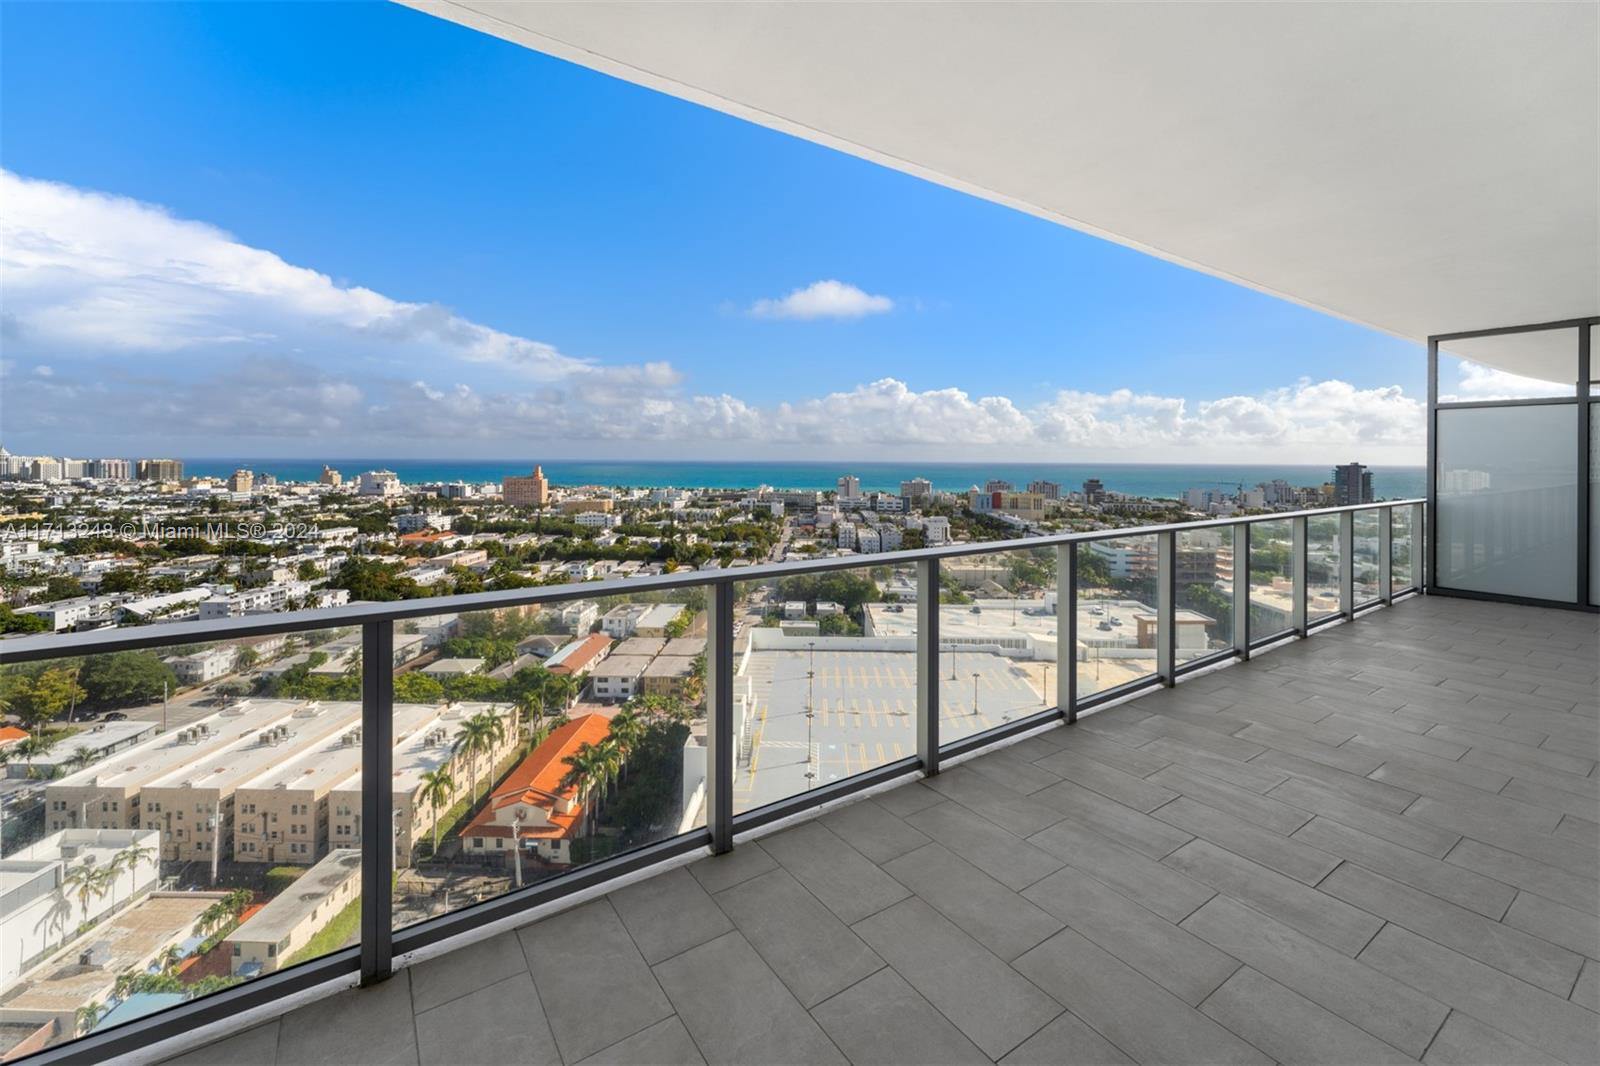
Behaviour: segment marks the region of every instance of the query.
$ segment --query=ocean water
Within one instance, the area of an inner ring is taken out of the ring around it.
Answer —
[[[546,478],[558,486],[586,485],[739,489],[766,485],[780,489],[833,489],[840,475],[859,476],[864,491],[897,491],[902,480],[926,477],[937,490],[959,492],[992,479],[1009,480],[1020,490],[1033,480],[1057,481],[1066,490],[1079,490],[1086,479],[1098,478],[1112,491],[1147,497],[1175,497],[1191,487],[1229,489],[1282,479],[1296,486],[1321,484],[1330,479],[1332,466],[1207,464],[834,462],[558,461],[541,462]],[[527,474],[534,464],[528,460],[393,460],[357,458],[325,461],[349,480],[366,470],[389,469],[408,484],[450,481],[495,482],[510,474]],[[324,461],[227,457],[184,460],[186,474],[223,477],[242,467],[286,481],[315,481]],[[1374,493],[1380,498],[1416,497],[1425,493],[1425,467],[1373,466]]]

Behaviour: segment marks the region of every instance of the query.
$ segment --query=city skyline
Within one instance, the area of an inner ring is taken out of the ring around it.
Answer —
[[[10,11],[4,49],[6,143],[0,147],[7,447],[28,453],[70,437],[84,453],[492,458],[523,448],[590,458],[716,458],[732,448],[751,458],[1160,462],[1252,461],[1268,448],[1280,462],[1331,464],[1356,447],[1374,463],[1422,461],[1421,347],[393,6],[284,11],[252,4],[138,9],[48,7]],[[488,113],[465,118],[458,106],[488,78],[502,90]],[[1462,374],[1462,388],[1507,389],[1506,374]],[[415,58],[415,84],[391,85],[389,66]],[[1305,368],[1332,363],[1339,376],[1304,377]],[[15,92],[24,83],[53,85],[52,93]],[[81,136],[54,136],[69,121]]]

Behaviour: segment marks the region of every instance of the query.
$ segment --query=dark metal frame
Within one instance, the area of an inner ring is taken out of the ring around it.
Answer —
[[[106,1061],[321,985],[354,978],[366,986],[389,977],[394,959],[687,854],[732,849],[734,837],[909,775],[938,773],[940,762],[1085,713],[1218,664],[1249,658],[1251,650],[1296,636],[1294,629],[1255,640],[1249,634],[1249,528],[1257,522],[1291,520],[1299,551],[1295,600],[1302,620],[1307,590],[1304,581],[1305,518],[1377,508],[1385,517],[1397,506],[1417,507],[1420,499],[1111,530],[751,567],[729,572],[705,572],[344,607],[233,619],[13,639],[0,642],[0,663],[14,663],[360,625],[362,632],[362,943],[101,1032],[48,1048],[20,1060],[32,1064]],[[392,766],[394,622],[408,618],[708,586],[707,715],[707,827],[641,847],[402,929],[392,929]],[[801,574],[914,562],[918,572],[918,754],[750,811],[734,813],[733,631],[734,583]],[[1056,547],[1057,551],[1057,705],[990,729],[941,744],[938,730],[939,559]],[[1076,659],[1077,552],[1089,541],[1150,535],[1158,537],[1158,672],[1102,692],[1080,695]],[[1179,663],[1176,653],[1175,619],[1177,536],[1181,531],[1229,528],[1236,548],[1234,647]]]
[[[1591,406],[1598,402],[1593,396],[1592,329],[1600,326],[1600,315],[1544,323],[1430,335],[1427,347],[1428,387],[1426,525],[1426,559],[1423,588],[1429,594],[1477,600],[1592,612],[1600,611],[1600,602],[1591,599],[1589,583],[1590,568],[1600,563],[1590,558],[1590,513],[1593,473],[1590,461]],[[1571,406],[1576,408],[1577,551],[1574,599],[1554,600],[1452,588],[1439,582],[1438,557],[1438,417],[1440,411],[1529,406]],[[1576,383],[1571,395],[1528,399],[1440,402],[1439,397],[1439,346],[1454,341],[1571,329],[1575,334]]]

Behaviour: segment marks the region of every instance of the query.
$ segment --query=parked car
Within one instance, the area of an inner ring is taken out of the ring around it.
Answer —
[[[123,721],[128,719],[128,715],[123,712],[110,712],[104,715],[103,721]]]

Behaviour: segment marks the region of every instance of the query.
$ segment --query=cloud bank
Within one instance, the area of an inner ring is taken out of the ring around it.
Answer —
[[[170,450],[185,454],[507,456],[523,453],[673,457],[766,456],[925,458],[1263,459],[1316,462],[1356,447],[1371,461],[1416,461],[1423,441],[1423,405],[1397,388],[1359,389],[1338,380],[1304,381],[1260,393],[1196,401],[1151,393],[1062,391],[1026,402],[949,387],[921,388],[892,375],[841,390],[761,406],[727,393],[696,392],[667,361],[606,365],[462,317],[440,305],[404,302],[293,264],[208,225],[176,218],[157,206],[0,172],[0,341],[0,425],[12,450],[110,454]],[[837,281],[823,281],[754,307],[750,313],[773,318],[858,317],[890,310],[893,302]]]

